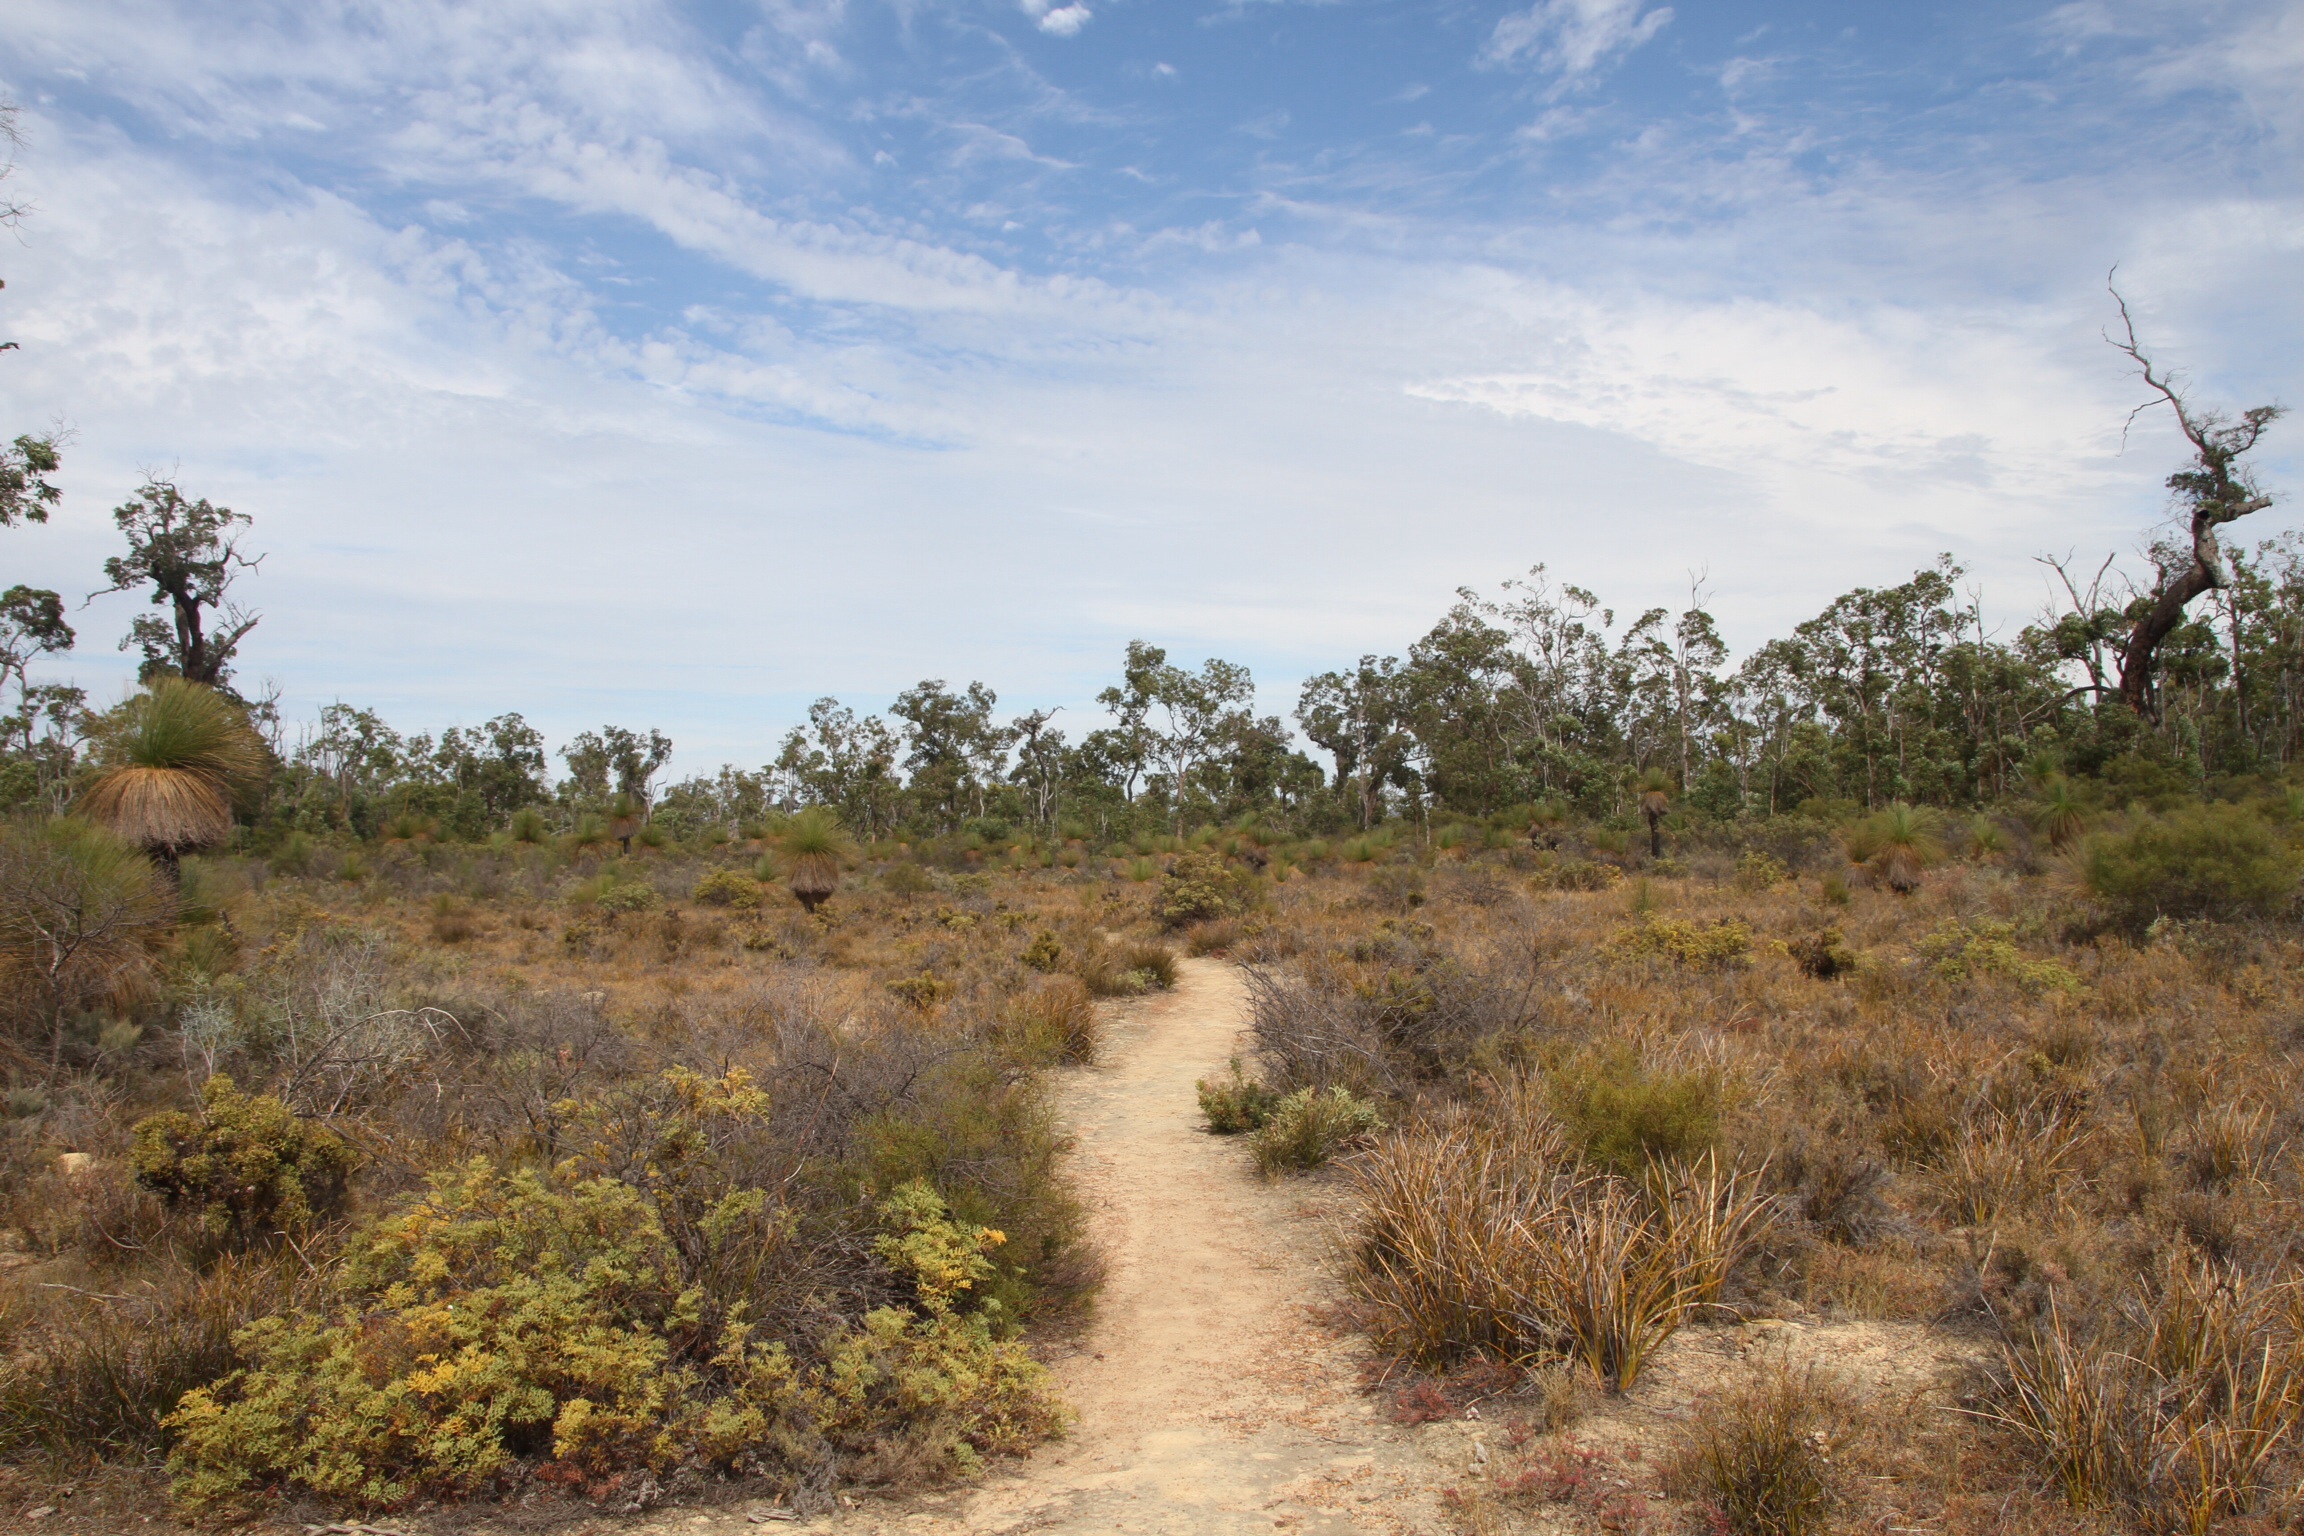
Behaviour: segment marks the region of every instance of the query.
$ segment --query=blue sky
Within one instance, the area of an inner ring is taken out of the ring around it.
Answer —
[[[1698,571],[1741,646],[1951,549],[2011,628],[2040,604],[2039,552],[2132,550],[2161,515],[2174,438],[2150,417],[2120,438],[2137,390],[2100,339],[2115,262],[2151,339],[2213,403],[2292,399],[2304,335],[2304,13],[2274,3],[1867,6],[1041,0],[172,4],[159,0],[17,0],[0,26],[0,89],[25,108],[14,190],[36,209],[0,258],[4,424],[69,428],[65,513],[8,537],[9,579],[90,591],[115,505],[149,468],[254,515],[265,562],[245,673],[279,680],[295,713],[340,696],[419,729],[520,708],[557,736],[605,720],[667,729],[686,768],[760,759],[819,692],[873,708],[919,677],[985,678],[1015,707],[1087,704],[1132,636],[1249,663],[1280,711],[1305,673],[1410,644],[1462,584],[1489,586],[1540,561],[1626,610],[1677,599]],[[123,687],[128,599],[90,604],[70,672],[107,697]],[[2265,467],[2287,489],[2304,459],[2284,433]]]

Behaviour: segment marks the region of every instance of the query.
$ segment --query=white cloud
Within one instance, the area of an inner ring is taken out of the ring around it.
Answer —
[[[1614,56],[1631,51],[1651,40],[1674,16],[1668,5],[1642,12],[1643,0],[1539,0],[1526,11],[1509,14],[1498,22],[1480,57],[1487,63],[1508,64],[1529,61],[1567,81],[1589,74]]]
[[[1019,0],[1024,13],[1033,18],[1041,31],[1060,37],[1076,36],[1093,17],[1088,6],[1077,1],[1052,9],[1052,0]]]

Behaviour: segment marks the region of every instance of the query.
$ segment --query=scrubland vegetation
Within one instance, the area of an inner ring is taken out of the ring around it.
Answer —
[[[1886,1519],[1865,1481],[1927,1439],[1949,1447],[1927,1476],[1889,1466],[1905,1514],[2002,1529],[2012,1507],[2040,1526],[2205,1530],[2244,1517],[2277,1523],[2294,1515],[2304,1403],[2296,1091],[2298,806],[2285,790],[2237,803],[2097,814],[2092,832],[2057,855],[2034,831],[2040,803],[2008,805],[1965,828],[1961,852],[1937,829],[1919,844],[1921,869],[1901,872],[1880,854],[1900,832],[1793,821],[1689,832],[1665,862],[1610,850],[1611,833],[1559,838],[1560,847],[1404,847],[1364,876],[1294,881],[1276,896],[1282,916],[1240,951],[1256,968],[1257,1069],[1204,1089],[1211,1124],[1226,1129],[1301,1095],[1351,1095],[1389,1128],[1337,1144],[1357,1203],[1349,1253],[1358,1320],[1386,1351],[1445,1376],[1566,1360],[1598,1391],[1623,1390],[1679,1327],[1734,1316],[1876,1319],[1932,1328],[1974,1363],[1917,1415],[1890,1400],[1850,1409],[1848,1380],[1724,1393],[1703,1410],[1685,1451],[1684,1490],[1739,1532]],[[1482,1505],[1483,1519],[1551,1507],[1557,1479],[1527,1477]]]
[[[749,1489],[816,1512],[849,1487],[900,1489],[966,1476],[1063,1431],[1065,1413],[1032,1349],[1091,1305],[1097,1274],[1048,1091],[1053,1069],[1097,1059],[1106,1003],[1175,986],[1180,953],[1247,968],[1255,1050],[1200,1085],[1210,1131],[1249,1136],[1265,1176],[1327,1178],[1348,1196],[1344,1279],[1404,1420],[1453,1413],[1467,1381],[1507,1419],[1512,1455],[1455,1509],[1477,1531],[1554,1518],[1639,1530],[1658,1519],[1569,1432],[1583,1402],[1636,1391],[1682,1331],[1731,1318],[1866,1320],[1929,1332],[1965,1374],[1890,1386],[1785,1357],[1703,1396],[1668,1448],[1671,1482],[1707,1530],[2285,1529],[2304,1516],[2300,853],[2304,837],[2304,543],[2224,549],[2217,531],[2269,505],[2244,463],[2277,410],[2203,415],[2165,383],[2130,335],[2123,349],[2175,413],[2195,456],[2169,480],[2180,524],[2133,583],[2066,570],[2039,621],[1997,639],[1950,558],[1895,587],[1858,589],[1733,665],[1697,587],[1685,609],[1625,616],[1544,573],[1459,602],[1407,652],[1308,679],[1290,723],[1257,712],[1246,668],[1130,644],[1101,725],[1070,741],[1044,709],[1000,720],[990,687],[923,680],[879,719],[823,698],[770,762],[659,785],[674,745],[653,728],[583,731],[557,753],[519,714],[414,736],[343,703],[298,726],[235,674],[260,617],[239,603],[249,519],[155,479],[113,513],[126,547],[103,575],[168,612],[134,622],[140,688],[110,709],[32,669],[77,644],[56,592],[0,593],[0,1073],[0,1471],[12,1496],[72,1486],[122,1523],[163,1495],[192,1519],[429,1508],[461,1499],[623,1511]],[[60,500],[57,442],[29,434],[0,452],[0,528],[42,523]]]
[[[1351,1193],[1354,1317],[1381,1350],[1436,1378],[1562,1362],[1598,1393],[1629,1387],[1676,1329],[1736,1314],[1882,1319],[1940,1330],[1978,1362],[1924,1421],[1958,1448],[1923,1491],[1959,1525],[2014,1498],[2035,1517],[2187,1529],[2286,1509],[2303,1372],[2294,1277],[2297,804],[2270,783],[2241,798],[2155,809],[2086,792],[2088,829],[2052,849],[2039,797],[1916,827],[1802,817],[1669,827],[1666,858],[1648,856],[1645,823],[1579,824],[1526,814],[1337,841],[1217,827],[1135,848],[947,841],[853,847],[812,915],[782,880],[774,837],[622,852],[580,840],[332,842],[193,856],[56,1027],[26,1027],[11,1090],[1,1430],[28,1477],[163,1463],[181,1509],[228,1513],[306,1497],[360,1509],[469,1497],[631,1506],[763,1486],[807,1508],[839,1487],[949,1479],[1061,1429],[1062,1413],[1022,1341],[1077,1314],[1094,1284],[1040,1069],[1095,1056],[1098,999],[1158,990],[1186,951],[1250,968],[1256,1052],[1202,1089],[1212,1122],[1250,1134],[1275,1177],[1327,1163]],[[1686,1485],[1737,1530],[1807,1529],[1863,1507],[1865,1456],[1890,1456],[1876,1412],[1815,1421],[1821,1397],[1755,1389],[1708,1406],[1687,1452]],[[159,878],[90,823],[19,822],[6,846],[11,903],[61,855]],[[1542,1477],[1491,1489],[1495,1510],[1550,1508]]]

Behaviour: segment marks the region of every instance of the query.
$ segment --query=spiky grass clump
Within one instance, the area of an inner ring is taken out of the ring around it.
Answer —
[[[268,767],[267,751],[238,706],[208,687],[174,678],[160,678],[114,713],[103,750],[110,766],[81,798],[80,812],[171,865],[181,854],[217,844],[231,834],[233,795],[260,782]]]
[[[1742,1389],[1699,1407],[1676,1476],[1717,1518],[1717,1525],[1734,1536],[1804,1536],[1822,1529],[1841,1498],[1844,1475],[1832,1459],[1857,1422],[1858,1406],[1842,1386],[1811,1364],[1799,1370],[1780,1359],[1763,1368],[1759,1378]]]
[[[1945,858],[1941,816],[1934,809],[1897,802],[1859,824],[1848,836],[1847,847],[1851,860],[1869,866],[1892,890],[1907,895],[1919,888],[1925,870]]]
[[[816,806],[804,809],[789,820],[775,842],[775,862],[796,897],[811,914],[837,891],[843,866],[856,856],[856,846],[831,808]]]

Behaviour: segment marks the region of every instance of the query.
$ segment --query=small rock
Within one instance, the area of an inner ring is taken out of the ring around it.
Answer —
[[[58,1512],[55,1506],[45,1505],[30,1509],[24,1517],[29,1521],[40,1521]]]
[[[58,1172],[69,1178],[77,1178],[92,1171],[96,1161],[93,1155],[83,1152],[64,1152],[57,1157]]]
[[[1475,1439],[1472,1445],[1472,1462],[1477,1465],[1487,1463],[1490,1458],[1488,1449],[1484,1441]]]

